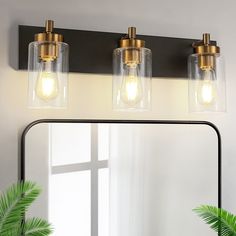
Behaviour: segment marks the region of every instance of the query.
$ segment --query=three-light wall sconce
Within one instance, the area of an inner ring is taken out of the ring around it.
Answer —
[[[154,36],[136,36],[136,27],[128,27],[128,34],[123,37],[117,33],[61,29],[54,30],[53,21],[48,20],[43,33],[41,27],[25,26],[19,26],[19,69],[24,69],[28,68],[29,80],[28,93],[29,107],[34,108],[64,108],[67,106],[68,88],[68,72],[73,72],[103,74],[113,74],[113,109],[118,110],[150,110],[151,106],[151,78],[161,77],[164,78],[189,78],[189,109],[194,112],[211,111],[225,111],[226,104],[225,93],[224,62],[220,53],[220,49],[215,42],[210,41],[210,34],[204,34],[201,41],[190,39],[184,39]],[[35,41],[31,42],[34,34]],[[146,42],[149,48],[144,47]]]

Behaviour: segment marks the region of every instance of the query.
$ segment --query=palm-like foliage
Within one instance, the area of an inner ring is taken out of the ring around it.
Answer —
[[[0,196],[0,236],[19,236],[23,235],[32,236],[47,236],[52,232],[50,224],[44,220],[36,218],[24,220],[24,216],[28,208],[36,198],[37,198],[41,191],[39,187],[36,184],[29,181],[20,182],[11,186],[7,191]]]
[[[236,216],[232,214],[221,208],[219,208],[212,206],[207,205],[203,205],[199,207],[194,209],[193,211],[197,213],[205,222],[206,223],[210,225],[210,227],[222,236],[236,236]]]

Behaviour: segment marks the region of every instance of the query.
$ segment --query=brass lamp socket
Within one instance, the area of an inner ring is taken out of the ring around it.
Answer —
[[[41,42],[39,45],[39,59],[45,61],[52,61],[58,58],[58,42],[63,42],[63,36],[60,34],[54,33],[53,31],[54,25],[54,21],[50,20],[47,20],[45,24],[45,32],[39,33],[35,35],[35,41],[40,42]]]
[[[201,70],[215,69],[216,63],[216,54],[219,54],[220,52],[220,47],[219,47],[216,45],[211,44],[210,39],[210,35],[209,33],[205,33],[204,32],[202,41],[199,43],[193,44],[194,49],[195,53],[199,55],[199,59],[198,62],[199,68],[203,69]]]
[[[120,46],[121,48],[125,48],[123,59],[124,63],[127,64],[140,64],[141,62],[141,57],[140,48],[145,47],[145,41],[136,38],[136,28],[134,27],[129,27],[128,29],[128,33],[125,37],[120,40]]]

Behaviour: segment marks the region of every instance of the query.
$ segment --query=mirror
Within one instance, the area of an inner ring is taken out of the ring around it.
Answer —
[[[43,192],[31,209],[28,214],[48,219],[54,226],[54,236],[70,235],[97,236],[146,236],[155,235],[166,236],[182,236],[215,235],[191,210],[202,204],[220,205],[221,196],[220,191],[220,177],[221,161],[220,150],[221,146],[219,132],[211,123],[194,121],[116,121],[56,120],[44,120],[34,122],[27,127],[22,138],[22,178],[35,181],[43,187]]]

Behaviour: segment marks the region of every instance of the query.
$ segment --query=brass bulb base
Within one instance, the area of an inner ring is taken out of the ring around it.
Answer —
[[[39,46],[39,59],[45,61],[51,61],[55,60],[58,56],[58,42],[63,42],[63,36],[60,34],[54,33],[53,30],[54,26],[54,22],[51,20],[47,20],[45,26],[45,32],[39,33],[35,35],[35,41],[40,42],[42,43]]]
[[[49,42],[43,42],[43,43],[39,45],[39,59],[45,61],[53,61],[57,59],[58,57],[59,51],[57,43]]]
[[[206,55],[199,54],[198,63],[199,68],[201,68],[203,70],[211,70],[215,69],[216,63],[216,59],[214,54],[204,54]]]
[[[210,34],[208,33],[204,33],[203,35],[203,39],[199,43],[195,43],[193,44],[194,50],[196,54],[199,54],[199,58],[198,62],[199,68],[203,69],[201,70],[215,69],[216,64],[216,60],[215,57],[217,56],[215,55],[220,53],[220,47],[219,47],[216,45],[211,44],[210,39]]]
[[[132,48],[130,49],[125,49],[123,59],[124,63],[128,65],[135,64],[140,64],[141,62],[141,56],[140,51],[141,50]]]
[[[137,39],[136,36],[136,28],[134,27],[129,27],[128,29],[128,33],[125,37],[120,40],[120,46],[121,48],[125,48],[123,61],[124,61],[125,64],[140,64],[141,62],[141,57],[140,50],[138,49],[145,47],[145,41],[140,39]]]

